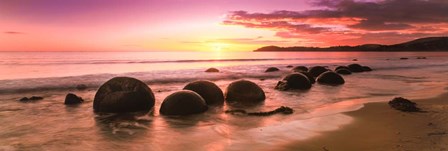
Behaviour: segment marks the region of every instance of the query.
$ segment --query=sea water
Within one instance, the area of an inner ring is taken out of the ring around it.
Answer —
[[[448,53],[438,52],[423,53],[387,52],[217,52],[213,53],[197,52],[1,52],[0,57],[0,150],[220,150],[282,150],[285,145],[324,134],[328,131],[336,130],[356,120],[342,113],[359,109],[367,102],[387,101],[398,96],[414,99],[434,97],[444,91],[448,80]],[[163,100],[167,95],[180,90],[188,83],[197,80],[209,80],[215,82],[224,92],[229,83],[239,79],[245,79],[253,81],[262,87],[266,94],[266,101],[260,105],[244,109],[255,112],[272,110],[281,106],[287,106],[293,108],[295,112],[290,115],[276,115],[265,117],[259,117],[225,114],[224,110],[236,108],[226,106],[210,108],[205,114],[180,117],[168,117],[160,115],[158,111]],[[93,112],[92,103],[97,88],[111,78],[117,76],[128,76],[137,78],[145,82],[153,90],[156,97],[156,103],[153,111],[144,115],[98,115]],[[314,84],[310,90],[277,91],[273,88],[282,77],[291,72],[287,65],[299,65],[310,66],[321,65],[333,69],[339,65],[346,65],[356,63],[370,66],[374,71],[343,76],[346,82],[343,86],[330,86]],[[63,103],[66,93],[75,93],[86,101],[82,105],[66,107]],[[43,96],[43,100],[27,103],[19,102],[20,97]],[[218,68],[220,73],[207,73],[203,70],[212,67]],[[263,72],[269,67],[278,67],[281,71],[268,73]],[[88,86],[87,90],[81,91],[74,89],[80,83]],[[415,59],[421,56],[428,59]],[[408,60],[400,60],[406,56]]]

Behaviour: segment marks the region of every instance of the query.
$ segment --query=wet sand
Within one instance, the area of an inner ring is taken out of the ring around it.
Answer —
[[[393,109],[385,102],[368,103],[360,110],[344,113],[345,114],[351,116],[355,119],[352,124],[345,125],[338,130],[329,132],[325,132],[321,135],[308,140],[286,146],[285,149],[290,150],[301,150],[306,151],[310,150],[317,151],[387,151],[427,151],[441,151],[448,150],[448,92],[434,98],[415,100],[411,100],[418,104],[418,107],[427,112],[421,113],[411,113],[401,112]]]

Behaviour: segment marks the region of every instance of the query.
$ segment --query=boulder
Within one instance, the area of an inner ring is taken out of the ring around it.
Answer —
[[[87,85],[83,84],[80,84],[76,86],[76,89],[79,90],[84,90],[88,88]]]
[[[227,103],[228,102],[233,102],[245,104],[252,104],[262,102],[265,100],[265,94],[261,87],[260,87],[256,84],[250,81],[244,80],[240,80],[232,82],[229,86],[228,85],[225,95]]]
[[[311,83],[307,77],[303,74],[299,73],[292,73],[283,78],[283,80],[278,82],[277,87],[276,85],[275,89],[282,90],[298,89],[302,90],[306,90],[311,88]]]
[[[351,61],[358,61],[358,59],[354,59]]]
[[[352,64],[348,65],[348,67],[351,72],[363,72],[364,71],[361,65],[357,64]]]
[[[342,75],[349,75],[353,73],[349,70],[344,68],[343,68],[339,69],[338,68],[335,72]]]
[[[77,95],[70,93],[68,93],[65,98],[64,104],[68,105],[79,104],[83,102],[85,101],[80,97],[77,96]]]
[[[286,68],[292,68],[294,66],[290,65],[287,65]]]
[[[303,71],[302,72],[298,72],[306,76],[312,85],[313,84],[315,83],[315,79],[310,73]]]
[[[413,102],[407,99],[401,97],[397,97],[392,100],[388,102],[389,106],[390,106],[395,109],[398,110],[405,112],[419,112],[421,109],[417,107],[416,108],[416,103]]]
[[[315,66],[311,68],[310,68],[308,72],[309,73],[314,77],[317,77],[321,74],[327,71],[328,71],[328,69],[322,66]]]
[[[307,72],[309,69],[307,67],[303,66],[297,66],[293,68],[292,71],[295,72],[301,72],[302,71]]]
[[[366,72],[371,71],[373,70],[369,67],[367,66],[362,66],[363,70],[364,71],[368,71]]]
[[[410,58],[405,57],[401,57],[400,60],[406,60]]]
[[[219,72],[219,70],[215,68],[210,68],[205,71],[206,72]]]
[[[346,66],[339,66],[335,68],[335,71],[341,69],[351,70]]]
[[[345,79],[344,81],[343,77],[336,73],[331,71],[328,71],[323,73],[317,78],[317,82],[321,84],[330,85],[340,85],[345,83]]]
[[[111,79],[102,85],[100,87],[96,93],[93,104],[94,111],[97,112],[124,113],[122,112],[140,112],[144,111],[146,112],[150,111],[153,107],[155,102],[155,98],[153,93],[151,89],[147,85],[141,81],[137,79],[128,77],[116,77]]]
[[[160,112],[160,114],[165,115],[188,115],[201,113],[205,112],[208,108],[205,101],[200,95],[193,91],[187,90],[183,90],[174,93],[170,95],[165,98],[161,105]]]
[[[183,89],[186,90],[190,90],[195,92],[199,94],[205,101],[207,105],[222,105],[224,102],[224,96],[222,91],[217,85],[212,82],[204,80],[200,80],[202,81],[198,81],[192,82],[186,85]]]
[[[279,71],[279,69],[275,67],[270,67],[266,69],[265,72],[274,72]]]

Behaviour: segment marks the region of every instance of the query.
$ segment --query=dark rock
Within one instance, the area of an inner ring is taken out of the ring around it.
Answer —
[[[309,73],[314,77],[317,77],[321,74],[327,71],[328,71],[328,69],[324,67],[320,66],[315,66],[311,68],[310,68],[308,72]]]
[[[287,65],[286,68],[292,68],[294,66],[290,65]]]
[[[418,57],[415,59],[428,59],[425,57]]]
[[[69,92],[66,96],[64,104],[68,105],[79,104],[83,102],[85,101],[80,97],[77,96],[77,95],[70,93]]]
[[[335,72],[339,74],[345,75],[349,75],[353,73],[349,70],[344,68],[340,68],[342,69],[337,69]]]
[[[264,71],[267,72],[274,72],[279,71],[279,69],[275,67],[269,67],[269,68]]]
[[[308,78],[304,75],[300,73],[292,73],[294,74],[290,74],[283,78],[283,80],[278,82],[277,86],[274,88],[280,90],[284,90],[297,89],[306,90],[311,88],[311,83]]]
[[[185,115],[196,114],[205,112],[208,108],[205,101],[200,95],[193,91],[187,90],[183,90],[174,93],[166,97],[162,103],[160,110],[160,114],[167,115]]]
[[[244,80],[239,80],[231,83],[227,88],[225,96],[226,96],[226,101],[229,102],[234,102],[246,104],[252,104],[262,102],[265,100],[265,94],[263,90],[256,84],[250,81]]]
[[[76,86],[76,89],[79,90],[83,90],[87,89],[87,85],[83,84],[80,84]]]
[[[111,79],[102,85],[98,90],[96,94],[94,99],[93,106],[95,112],[110,112],[114,113],[133,112],[138,112],[142,111],[149,112],[153,107],[155,102],[155,98],[153,93],[151,89],[144,83],[137,79],[128,77],[116,77]]]
[[[29,98],[25,97],[22,98],[18,101],[24,102],[29,101]]]
[[[358,61],[358,59],[354,59],[351,61]]]
[[[340,85],[345,83],[345,79],[344,81],[343,77],[336,73],[331,71],[328,71],[323,73],[317,78],[317,82],[321,84],[330,85]]]
[[[44,97],[37,96],[33,96],[29,98],[29,100],[34,101],[38,100],[42,100],[43,98]]]
[[[397,97],[387,103],[393,108],[397,110],[399,110],[405,112],[419,112],[421,109],[417,107],[416,108],[416,103],[413,102],[407,99],[401,97]]]
[[[19,100],[19,101],[23,102],[27,102],[41,100],[43,99],[43,97],[37,96],[33,96],[29,98],[28,97],[24,97]]]
[[[199,94],[205,101],[207,105],[222,105],[224,102],[224,96],[222,90],[215,84],[213,82],[202,80],[203,81],[198,81],[192,82],[186,85],[183,89],[186,90],[190,90],[195,92]]]
[[[348,65],[349,70],[352,72],[363,72],[364,70],[361,65],[357,64],[352,64]]]
[[[335,68],[335,71],[341,69],[351,70],[346,66],[339,66]]]
[[[312,85],[313,84],[315,83],[315,78],[309,73],[304,71],[300,71],[302,72],[298,72],[306,76]]]
[[[364,72],[365,71],[372,71],[372,69],[370,67],[366,66],[362,66]]]
[[[401,60],[405,60],[410,59],[406,57],[402,57],[402,58],[399,59]]]
[[[303,72],[301,71],[306,72],[309,70],[307,67],[303,66],[297,66],[293,68],[292,71],[295,72]]]
[[[215,68],[210,68],[205,71],[206,72],[219,72],[219,70]]]

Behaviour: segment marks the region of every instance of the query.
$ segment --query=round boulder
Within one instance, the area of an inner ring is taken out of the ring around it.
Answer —
[[[335,72],[339,74],[345,75],[349,75],[353,73],[349,70],[344,68],[340,68],[342,69],[337,69]]]
[[[224,102],[224,96],[222,91],[217,85],[212,82],[204,80],[200,80],[202,81],[198,81],[192,82],[186,85],[183,89],[186,90],[190,90],[195,92],[199,94],[205,101],[207,105],[222,105]]]
[[[279,69],[275,67],[270,67],[266,69],[265,72],[274,72],[279,71]]]
[[[363,72],[364,71],[361,65],[357,64],[352,64],[348,65],[348,67],[351,72]]]
[[[227,88],[225,96],[226,96],[226,101],[229,102],[247,103],[247,104],[263,102],[265,99],[265,94],[261,87],[260,87],[256,84],[250,81],[244,80],[239,80],[231,83]]]
[[[185,115],[196,114],[205,112],[208,108],[205,101],[200,95],[193,91],[187,90],[183,90],[174,93],[166,97],[162,103],[160,110],[160,114],[167,115]]]
[[[310,68],[308,72],[309,73],[314,77],[317,77],[321,74],[327,71],[328,71],[328,69],[322,66],[315,66],[311,68]]]
[[[317,78],[317,82],[321,84],[330,85],[340,85],[345,83],[345,80],[340,75],[336,73],[331,71],[328,71],[323,73]]]
[[[155,98],[153,93],[151,89],[144,83],[138,79],[127,77],[116,77],[111,79],[102,85],[98,90],[95,95],[93,106],[95,112],[108,112],[112,113],[133,112],[148,111],[153,107],[155,102]]]
[[[365,71],[372,71],[372,69],[370,67],[366,66],[362,66],[364,72]]]
[[[292,68],[294,66],[290,65],[287,65],[286,68]]]
[[[205,71],[206,72],[219,72],[219,70],[215,68],[210,68]]]
[[[304,74],[300,73],[292,73],[294,74],[290,74],[283,78],[283,80],[278,82],[277,87],[276,85],[275,89],[284,90],[295,89],[306,90],[311,88],[311,83],[307,77]]]
[[[297,66],[293,68],[292,71],[295,72],[301,72],[302,71],[307,72],[309,69],[307,67],[303,66]]]
[[[68,105],[79,104],[85,101],[80,97],[77,96],[77,95],[70,93],[69,92],[66,96],[64,103],[64,104]]]

